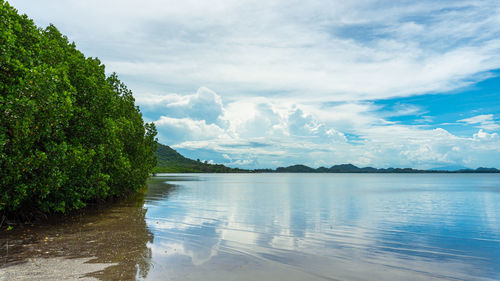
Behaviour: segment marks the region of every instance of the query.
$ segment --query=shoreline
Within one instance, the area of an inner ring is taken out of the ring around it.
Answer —
[[[95,257],[87,258],[74,258],[55,257],[51,258],[31,258],[21,262],[16,262],[4,264],[0,266],[0,281],[15,280],[33,280],[48,281],[65,279],[63,280],[86,281],[96,281],[101,279],[91,276],[93,275],[97,275],[104,270],[109,267],[116,265],[116,263],[93,263],[92,261],[96,259]]]

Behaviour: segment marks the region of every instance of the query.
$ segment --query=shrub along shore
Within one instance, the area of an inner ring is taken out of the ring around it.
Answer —
[[[156,164],[156,130],[153,123],[145,123],[130,91],[118,78],[116,74],[106,76],[105,67],[98,59],[85,57],[54,25],[39,29],[26,15],[21,15],[5,1],[0,0],[0,217],[0,224],[6,217],[22,220],[37,213],[64,213],[85,207],[89,202],[100,202],[135,192],[143,186]]]

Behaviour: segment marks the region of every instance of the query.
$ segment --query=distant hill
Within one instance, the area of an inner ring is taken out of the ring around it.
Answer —
[[[500,173],[500,170],[493,168],[485,168],[481,167],[476,169],[463,169],[451,171],[449,170],[422,170],[410,168],[392,168],[380,169],[369,167],[360,168],[354,165],[350,164],[343,164],[339,165],[335,165],[328,168],[324,167],[320,167],[316,169],[303,165],[294,165],[286,167],[279,167],[275,170],[269,169],[254,170],[254,172],[269,173]]]
[[[316,170],[310,167],[303,165],[292,165],[294,166],[284,167],[278,167],[276,170],[276,172],[299,173],[306,173],[315,172]]]
[[[299,164],[286,167],[279,167],[275,169],[263,169],[247,170],[236,168],[232,168],[219,164],[211,164],[197,160],[193,160],[185,157],[167,145],[158,144],[156,155],[158,156],[158,164],[154,171],[156,173],[239,173],[243,172],[258,173],[500,173],[500,170],[493,168],[485,168],[481,167],[476,169],[469,169],[458,166],[452,168],[457,168],[456,170],[448,169],[453,167],[443,167],[439,169],[423,170],[408,168],[393,168],[379,169],[371,167],[365,167],[361,168],[351,164],[345,164],[335,165],[328,168],[326,167],[313,168]]]
[[[156,154],[158,158],[158,162],[157,166],[154,170],[155,173],[232,173],[247,172],[249,171],[236,168],[230,168],[225,166],[221,164],[208,164],[208,163],[190,159],[183,156],[169,146],[158,143]]]

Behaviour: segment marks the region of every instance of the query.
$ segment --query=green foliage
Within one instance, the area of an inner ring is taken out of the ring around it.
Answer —
[[[62,212],[83,207],[90,201],[100,200],[134,191],[143,186],[152,169],[156,166],[156,130],[153,124],[144,124],[140,111],[135,105],[131,91],[113,75],[106,77],[104,67],[97,58],[87,58],[52,25],[40,30],[26,15],[19,15],[16,10],[7,3],[0,0],[0,211],[8,212],[25,211]]]

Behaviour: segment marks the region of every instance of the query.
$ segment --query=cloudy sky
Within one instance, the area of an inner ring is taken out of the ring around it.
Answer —
[[[105,65],[108,73],[115,72],[132,90],[146,120],[156,122],[160,142],[171,146],[187,156],[243,168],[263,168],[303,163],[314,167],[345,163],[363,166],[428,168],[450,166],[475,167],[500,165],[500,1],[376,1],[364,0],[342,1],[280,1],[223,1],[99,0],[15,0],[9,2],[21,12],[29,15],[38,26],[54,25],[87,56],[98,57]]]

